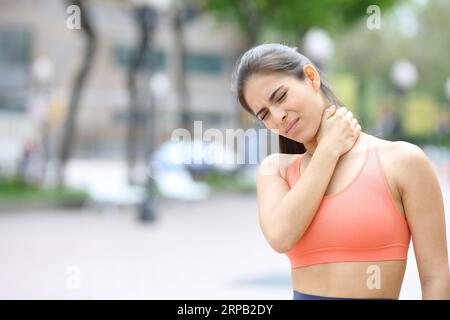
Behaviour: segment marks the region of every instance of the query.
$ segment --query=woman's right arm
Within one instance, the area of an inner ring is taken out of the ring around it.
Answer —
[[[343,108],[332,121],[322,127],[328,127],[327,139],[320,140],[316,149],[305,171],[293,187],[289,189],[279,170],[280,166],[279,154],[274,154],[265,158],[259,168],[257,183],[259,214],[260,225],[265,237],[273,249],[280,253],[288,251],[298,241],[310,224],[322,200],[340,156],[351,148],[359,135],[360,127],[353,117],[352,113]]]
[[[288,251],[303,234],[309,225],[319,206],[334,171],[336,165],[339,158],[338,154],[328,149],[321,148],[319,144],[302,176],[290,190],[286,184],[285,180],[281,177],[277,168],[277,159],[273,159],[279,155],[274,154],[266,158],[261,165],[257,183],[258,187],[258,199],[260,211],[260,222],[261,228],[266,238],[273,249],[280,253]],[[268,174],[268,170],[274,172],[274,174]],[[267,172],[261,174],[262,170]]]

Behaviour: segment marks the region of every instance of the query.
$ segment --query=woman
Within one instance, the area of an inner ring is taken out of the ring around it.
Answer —
[[[234,83],[239,102],[248,112],[255,116],[269,129],[279,135],[281,153],[269,155],[260,164],[257,181],[260,226],[267,241],[275,251],[286,254],[290,260],[294,299],[398,299],[405,271],[410,240],[412,236],[424,299],[450,299],[450,279],[446,241],[443,199],[438,180],[427,157],[419,147],[403,141],[391,142],[364,133],[352,113],[343,106],[324,82],[317,68],[294,48],[278,44],[264,44],[251,49],[240,57],[234,73]]]

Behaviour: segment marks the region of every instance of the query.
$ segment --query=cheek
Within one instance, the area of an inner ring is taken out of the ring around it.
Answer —
[[[293,102],[296,106],[296,109],[302,113],[309,116],[314,118],[314,115],[318,113],[321,108],[321,104],[320,95],[307,85],[303,85],[294,98]]]
[[[317,125],[318,125],[317,122],[321,123],[320,122],[322,115],[322,109],[321,104],[314,98],[310,97],[307,99],[303,100],[303,104],[300,109],[301,116],[302,116],[308,125],[312,125],[313,127]]]
[[[311,102],[306,109],[306,111],[303,115],[304,127],[304,133],[305,137],[303,137],[307,140],[310,139],[315,136],[315,135],[319,129],[323,113],[320,106],[321,105],[313,104],[315,102]]]
[[[319,95],[310,92],[308,95],[306,95],[304,100],[308,107],[315,110],[320,109],[321,104],[320,97]]]

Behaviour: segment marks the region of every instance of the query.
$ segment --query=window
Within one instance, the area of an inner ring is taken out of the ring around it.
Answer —
[[[18,27],[16,28],[1,28],[0,33],[0,110],[17,111],[24,111],[26,108],[26,103],[29,86],[30,46],[30,35],[28,31]]]

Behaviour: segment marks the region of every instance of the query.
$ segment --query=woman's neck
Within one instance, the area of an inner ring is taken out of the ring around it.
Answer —
[[[303,143],[306,149],[306,154],[310,155],[311,157],[314,153],[316,149],[318,144],[316,138],[314,137],[311,141]],[[365,141],[367,140],[368,136],[368,135],[363,132],[361,132],[355,143],[349,151],[344,156],[350,152],[350,150],[357,149],[359,149],[361,145],[365,145]]]

